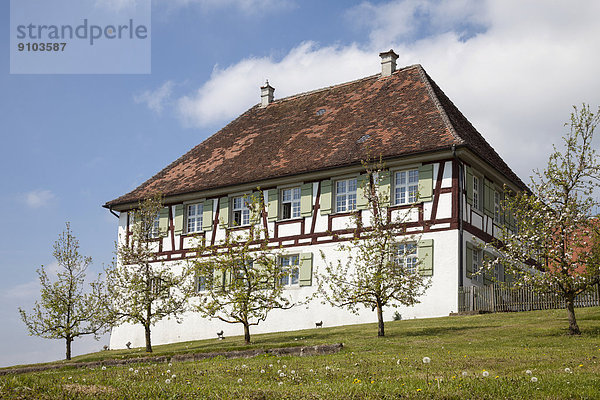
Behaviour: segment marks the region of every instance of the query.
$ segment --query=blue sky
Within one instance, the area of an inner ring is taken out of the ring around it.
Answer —
[[[378,53],[392,48],[400,55],[399,66],[420,63],[517,173],[526,181],[533,168],[542,168],[553,143],[558,143],[573,104],[590,103],[595,109],[600,103],[600,26],[597,22],[600,2],[541,1],[409,0],[395,1],[155,0],[152,4],[152,74],[142,75],[9,75],[9,32],[1,36],[0,129],[2,140],[0,205],[3,210],[4,229],[0,230],[0,319],[5,323],[0,333],[0,366],[63,358],[63,342],[29,337],[15,309],[19,306],[30,308],[39,291],[35,270],[41,265],[53,266],[52,245],[68,220],[80,240],[81,250],[95,260],[89,273],[96,273],[111,262],[118,220],[100,205],[129,191],[259,101],[259,87],[268,77],[277,98],[374,74],[380,70]],[[99,342],[78,339],[74,344],[74,354],[98,350],[109,341],[105,337]],[[136,0],[95,0],[98,6],[119,10]],[[0,25],[9,26],[9,1],[0,4]]]

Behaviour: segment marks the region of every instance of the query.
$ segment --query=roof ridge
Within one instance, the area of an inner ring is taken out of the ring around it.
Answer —
[[[454,126],[451,122],[447,114],[445,109],[442,105],[431,84],[430,79],[428,75],[420,64],[415,64],[418,68],[419,74],[424,83],[429,94],[436,107],[440,113],[442,119],[444,123],[448,129],[451,135],[458,141],[463,143],[467,142],[463,138],[458,135]]]
[[[360,78],[353,80],[336,84],[315,89],[291,95],[274,100],[272,104],[280,102],[287,101],[324,91],[342,87],[353,84],[369,80],[374,78],[381,77],[381,73],[377,73],[369,76]],[[393,74],[413,68],[418,67],[422,67],[418,64],[413,64],[396,70]]]

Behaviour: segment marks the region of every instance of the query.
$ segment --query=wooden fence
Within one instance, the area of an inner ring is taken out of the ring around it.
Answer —
[[[472,311],[499,312],[540,310],[547,309],[556,309],[565,308],[565,302],[562,297],[553,293],[542,293],[534,291],[531,287],[508,287],[504,285],[494,284],[482,287],[476,286],[459,287],[458,295],[459,307],[459,312]],[[580,294],[575,301],[575,307],[583,307],[600,306],[600,286],[598,284],[586,292]]]

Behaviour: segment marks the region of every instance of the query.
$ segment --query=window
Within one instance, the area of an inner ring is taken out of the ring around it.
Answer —
[[[187,220],[186,224],[187,228],[187,233],[195,233],[203,231],[202,230],[203,205],[203,203],[198,203],[200,204],[195,204],[187,205]]]
[[[299,255],[292,255],[290,256],[285,256],[281,258],[281,264],[282,274],[280,278],[280,286],[299,286]]]
[[[296,218],[300,217],[301,205],[301,191],[299,187],[296,188],[284,189],[281,190],[282,202],[282,219],[289,219]]]
[[[168,288],[166,288],[161,277],[155,277],[150,279],[150,290],[153,296],[160,297],[164,297],[168,296]]]
[[[397,244],[393,256],[393,261],[397,263],[400,266],[406,269],[407,272],[412,274],[417,272],[418,261],[417,252],[416,253],[417,248],[416,244],[412,243]]]
[[[480,178],[476,176],[473,176],[473,208],[479,210],[481,210],[481,205],[480,186],[481,186],[480,182]]]
[[[472,279],[475,280],[481,281],[484,277],[480,273],[482,266],[482,251],[476,248],[472,248]]]
[[[250,209],[249,211],[248,205],[250,202],[250,196],[241,196],[239,197],[234,197],[233,200],[232,216],[233,218],[233,225],[236,226],[248,225],[249,223]]]
[[[494,265],[494,278],[496,282],[500,282],[501,280],[500,271],[501,273],[501,265],[498,263]]]
[[[249,270],[253,268],[253,260],[246,260],[245,262],[246,264],[246,268],[243,267],[243,262],[240,262],[235,268],[233,276],[236,281],[242,281],[247,280],[246,270]]]
[[[158,238],[160,235],[160,212],[156,214],[156,215],[150,226],[150,230],[148,233],[148,237],[151,238]]]
[[[494,193],[494,222],[498,224],[503,224],[504,222],[504,216],[503,211],[501,207],[502,198],[502,194],[500,192],[496,191]]]
[[[207,282],[207,280],[205,276],[198,276],[196,279],[196,284],[195,286],[196,292],[202,292],[206,291],[208,287]]]
[[[343,212],[352,211],[356,209],[356,202],[357,178],[344,180],[336,181],[335,194],[336,192],[336,212]]]
[[[401,171],[395,173],[394,188],[394,204],[399,205],[413,203],[417,201],[418,185],[418,181],[419,177],[417,168],[413,170]]]

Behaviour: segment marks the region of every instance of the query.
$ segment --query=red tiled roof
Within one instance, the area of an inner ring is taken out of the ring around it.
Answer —
[[[450,148],[453,145],[465,145],[519,186],[525,188],[521,181],[418,64],[398,70],[388,77],[377,75],[355,81],[276,100],[264,108],[256,105],[131,192],[107,203],[106,207],[138,201],[157,193],[167,196],[181,194],[350,165],[356,165],[369,154],[376,157],[389,158]],[[369,135],[366,140],[359,141],[364,135]]]

